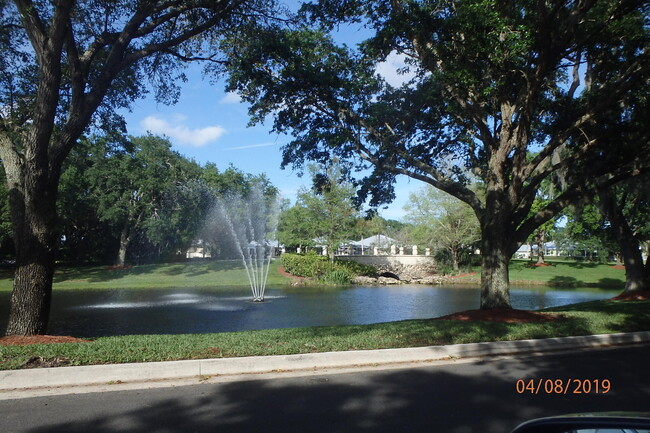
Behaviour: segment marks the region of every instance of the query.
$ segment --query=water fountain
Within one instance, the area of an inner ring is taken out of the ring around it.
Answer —
[[[253,188],[246,196],[232,194],[218,204],[217,208],[228,228],[235,246],[242,260],[251,288],[254,302],[263,302],[271,259],[275,253],[276,240],[274,240],[278,222],[279,206],[277,197],[265,196],[261,185]]]

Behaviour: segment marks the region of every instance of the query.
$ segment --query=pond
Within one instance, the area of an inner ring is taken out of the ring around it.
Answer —
[[[394,286],[330,288],[305,287],[285,289],[267,288],[265,303],[252,303],[250,289],[239,287],[229,291],[202,289],[65,290],[55,291],[48,333],[55,335],[71,335],[79,337],[90,337],[137,334],[170,334],[223,332],[245,330],[332,325],[363,324],[437,317],[455,312],[479,308],[479,289],[456,286],[399,285]],[[536,309],[614,297],[618,290],[535,288],[511,288],[511,300],[513,308]],[[5,328],[8,315],[9,292],[1,292],[0,297],[0,330]]]

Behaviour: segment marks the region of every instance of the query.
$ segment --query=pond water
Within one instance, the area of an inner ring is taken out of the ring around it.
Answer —
[[[267,289],[265,303],[251,303],[250,289],[239,287],[230,291],[203,289],[67,290],[55,291],[48,333],[55,335],[73,335],[79,337],[93,337],[114,335],[204,333],[246,330],[331,325],[362,324],[437,317],[455,312],[479,308],[479,289],[451,286],[399,285],[395,286],[331,288],[315,288]],[[618,290],[536,288],[511,288],[511,300],[513,308],[536,309],[614,297]],[[9,293],[3,291],[0,295],[0,329],[4,329],[8,315]]]

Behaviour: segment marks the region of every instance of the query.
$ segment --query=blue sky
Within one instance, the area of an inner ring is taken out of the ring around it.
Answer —
[[[148,132],[169,137],[176,151],[202,164],[213,161],[222,171],[231,164],[246,173],[258,174],[265,173],[274,185],[279,188],[283,196],[294,202],[297,190],[302,186],[310,187],[309,177],[300,177],[289,169],[281,170],[281,146],[287,143],[291,137],[271,133],[271,123],[249,127],[248,106],[240,101],[237,95],[224,93],[224,83],[213,84],[202,78],[200,65],[195,65],[187,71],[188,81],[182,85],[180,101],[172,106],[156,103],[153,96],[135,102],[131,112],[124,113],[129,134],[137,136]],[[396,186],[397,199],[386,209],[380,209],[380,215],[390,219],[401,219],[404,213],[403,207],[410,193],[423,187],[424,183],[401,176]],[[393,56],[377,69],[389,82],[398,83],[405,79],[395,71],[403,64],[398,57]],[[347,29],[337,35],[336,39],[352,45],[361,38],[357,30]]]

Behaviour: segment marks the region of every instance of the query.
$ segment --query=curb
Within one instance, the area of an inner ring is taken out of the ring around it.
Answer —
[[[270,373],[275,372],[368,366],[379,367],[393,364],[423,362],[449,359],[521,354],[603,347],[608,346],[637,344],[650,342],[650,331],[638,332],[513,341],[473,343],[453,345],[398,349],[386,349],[287,355],[158,362],[47,368],[24,370],[0,370],[0,392],[27,390],[41,388],[83,386],[116,383],[133,383],[185,379],[200,377]]]

